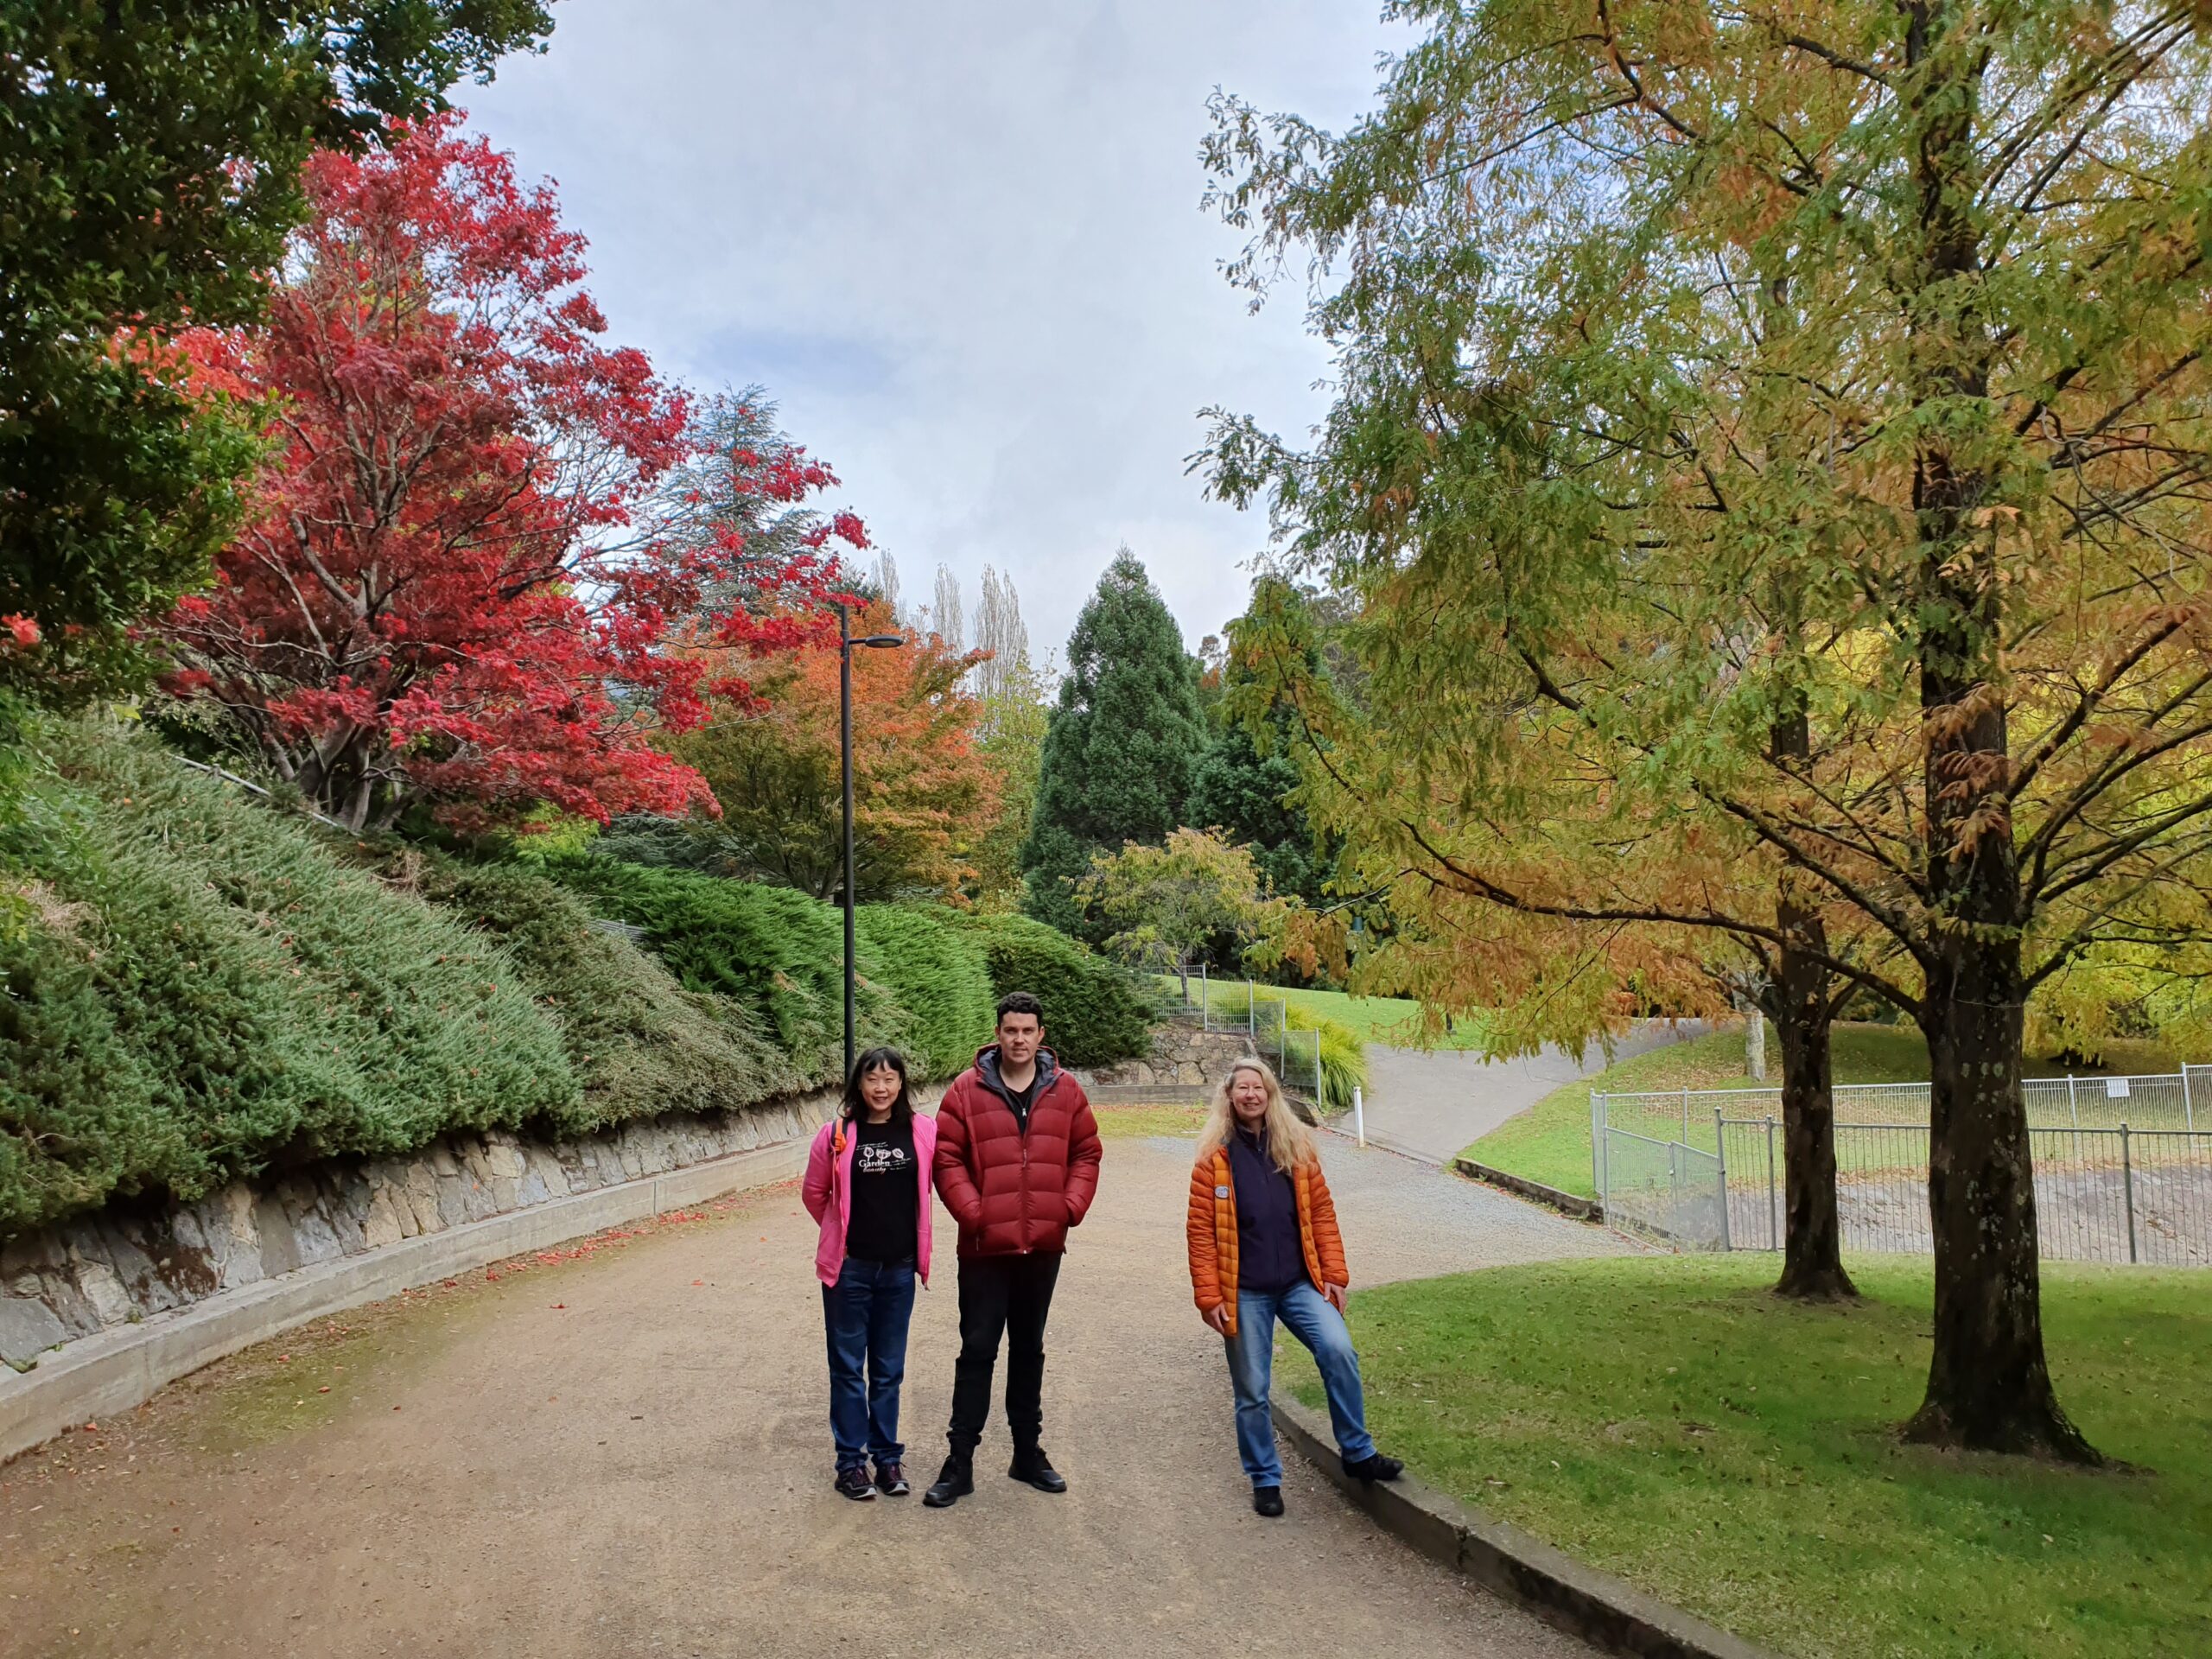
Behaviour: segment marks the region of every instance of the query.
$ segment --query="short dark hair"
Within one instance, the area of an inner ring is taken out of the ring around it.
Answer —
[[[904,1056],[896,1047],[879,1046],[859,1054],[847,1078],[841,1114],[847,1122],[855,1122],[865,1116],[868,1108],[861,1081],[870,1071],[887,1068],[898,1075],[900,1088],[893,1105],[892,1122],[902,1124],[911,1122],[914,1111],[909,1096],[909,1072]]]
[[[1014,991],[1002,997],[996,1006],[995,1025],[1001,1024],[1008,1014],[1028,1014],[1036,1018],[1042,1027],[1044,1010],[1040,999],[1025,991]]]

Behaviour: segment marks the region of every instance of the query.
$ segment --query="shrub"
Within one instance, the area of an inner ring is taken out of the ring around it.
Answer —
[[[870,905],[859,906],[855,921],[864,971],[880,983],[908,1014],[910,1058],[927,1078],[948,1079],[970,1064],[977,1048],[991,1039],[995,998],[984,950],[976,939],[946,919],[953,913],[907,906]]]
[[[1370,1081],[1363,1043],[1357,1033],[1339,1022],[1293,1003],[1287,1007],[1287,1019],[1290,1030],[1318,1032],[1320,1035],[1320,1107],[1327,1112],[1345,1112],[1351,1109],[1355,1087],[1363,1089]]]
[[[1134,976],[1049,926],[1022,916],[963,917],[963,927],[982,943],[995,999],[1016,990],[1032,991],[1044,1001],[1048,1044],[1064,1065],[1093,1067],[1148,1052],[1154,1012],[1152,1002]]]
[[[645,929],[647,945],[689,989],[732,998],[751,1012],[805,1084],[838,1081],[842,1067],[842,930],[836,910],[796,892],[672,869],[644,868],[594,857],[548,863],[548,873],[587,896],[598,911]],[[856,1032],[861,1046],[908,1041],[907,1019],[879,986],[863,982],[856,997]]]
[[[276,1157],[400,1153],[453,1128],[480,1128],[575,1111],[581,1094],[554,1020],[531,1001],[512,955],[417,899],[397,896],[335,855],[305,822],[271,812],[111,726],[58,728],[46,741],[47,767],[25,786],[19,812],[0,832],[0,872],[16,899],[0,937],[0,1234],[19,1230],[118,1195],[164,1187],[187,1198]]]
[[[560,1021],[569,1057],[582,1084],[576,1107],[551,1115],[556,1128],[577,1132],[663,1111],[734,1110],[804,1085],[799,1069],[771,1040],[755,1014],[736,999],[687,990],[657,958],[626,940],[601,930],[585,901],[550,879],[518,863],[483,864],[397,842],[381,848],[375,862],[388,885],[418,893],[478,931],[505,943],[538,999]]]

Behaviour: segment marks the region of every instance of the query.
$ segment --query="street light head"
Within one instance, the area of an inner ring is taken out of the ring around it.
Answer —
[[[857,645],[875,648],[893,648],[902,646],[906,643],[903,636],[885,634],[868,637],[854,641]]]

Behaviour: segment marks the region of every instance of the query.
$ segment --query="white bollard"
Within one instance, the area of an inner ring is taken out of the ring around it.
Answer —
[[[1363,1094],[1361,1087],[1355,1085],[1353,1113],[1356,1135],[1358,1145],[1364,1149],[1366,1144],[1363,1121]]]

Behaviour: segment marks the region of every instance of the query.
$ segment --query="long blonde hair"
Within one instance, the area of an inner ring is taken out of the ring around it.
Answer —
[[[1255,1056],[1240,1057],[1215,1090],[1211,1112],[1198,1139],[1198,1157],[1202,1161],[1224,1148],[1238,1124],[1230,1094],[1238,1076],[1247,1071],[1256,1075],[1263,1083],[1268,1097],[1264,1127],[1269,1159],[1286,1174],[1319,1157],[1313,1132],[1294,1112],[1272,1068]]]

